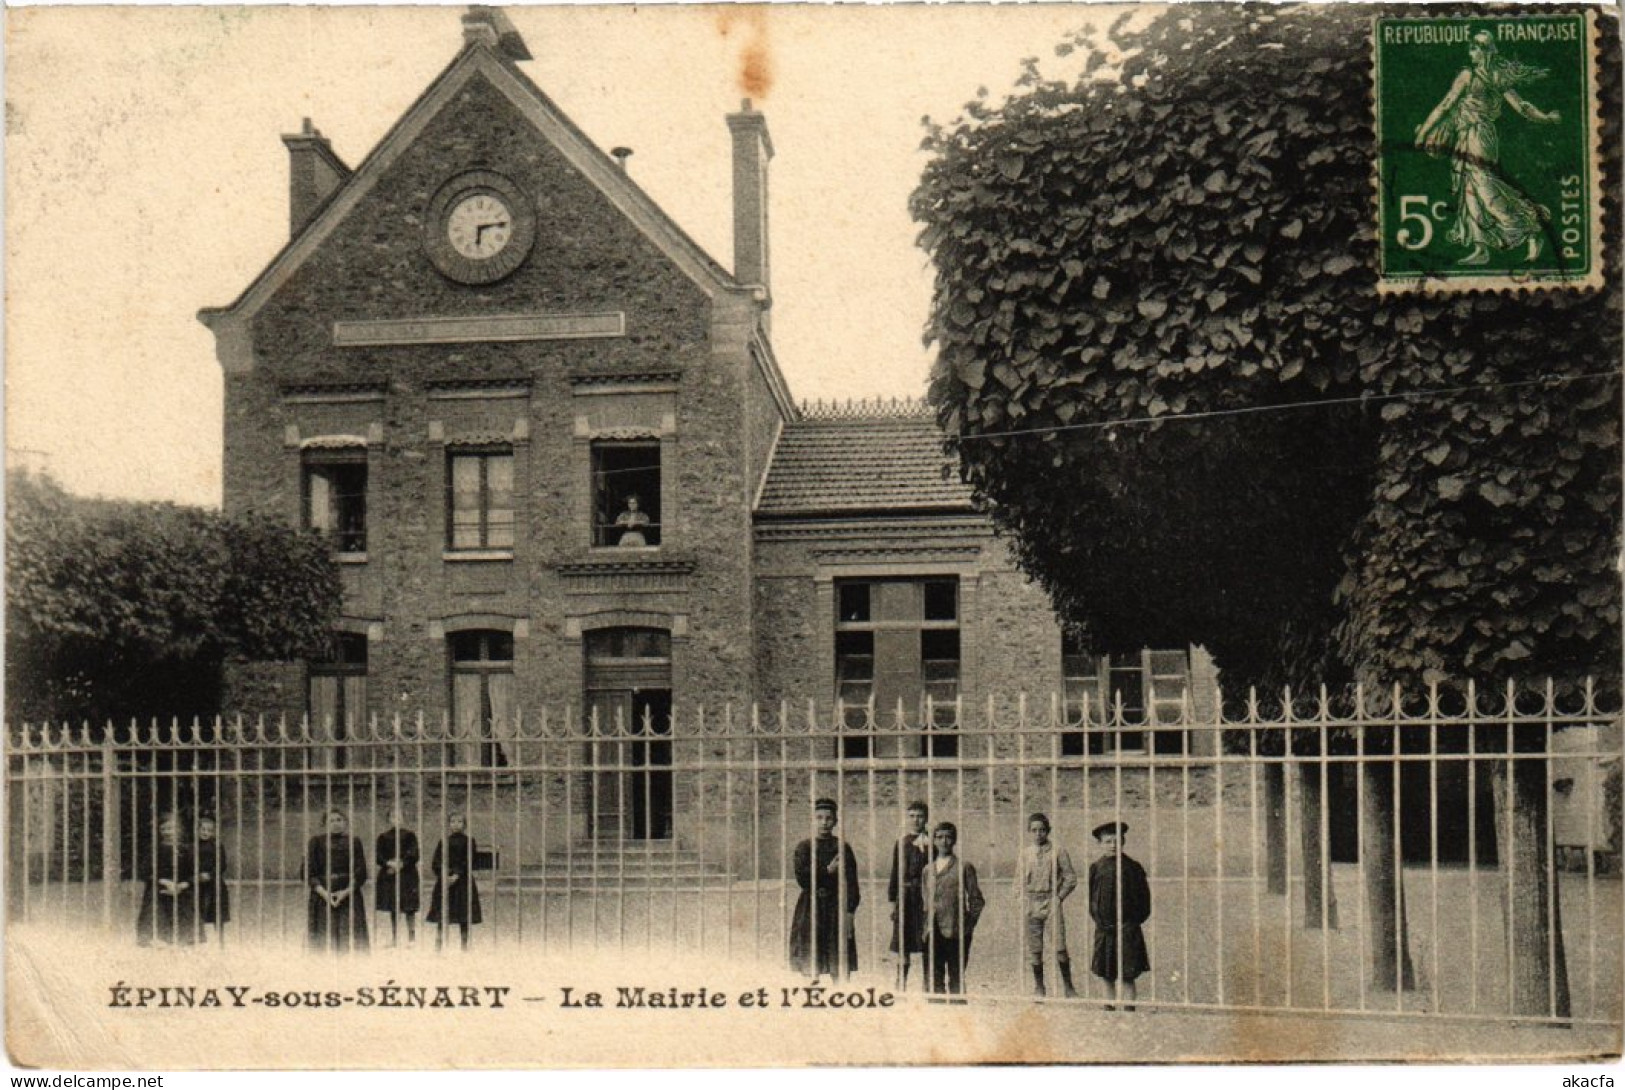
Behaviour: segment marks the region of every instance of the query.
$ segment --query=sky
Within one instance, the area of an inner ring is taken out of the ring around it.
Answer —
[[[194,319],[198,308],[230,304],[287,238],[287,153],[279,138],[310,116],[346,163],[357,164],[461,47],[460,7],[182,8],[14,7],[7,12],[6,443],[9,463],[45,469],[74,493],[219,504],[223,386],[211,335]],[[1091,9],[1059,3],[995,7],[508,7],[535,60],[521,66],[600,147],[631,146],[631,174],[715,259],[732,266],[730,140],[724,119],[748,89],[767,118],[776,153],[770,173],[774,348],[797,398],[922,394],[930,358],[922,343],[932,279],[906,204],[924,164],[922,116],[947,120],[982,86],[1008,89],[1024,56],[1050,56],[1061,37],[1091,20]]]

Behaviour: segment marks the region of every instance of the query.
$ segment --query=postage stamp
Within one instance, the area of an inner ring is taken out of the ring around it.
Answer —
[[[1381,291],[1593,289],[1602,285],[1601,231],[1594,34],[1590,13],[1525,13],[1513,15],[1375,19],[1374,64],[1377,151],[1376,178]]]

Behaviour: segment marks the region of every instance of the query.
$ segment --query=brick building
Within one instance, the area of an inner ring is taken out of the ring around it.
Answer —
[[[230,680],[234,706],[308,715],[338,741],[356,719],[405,712],[448,717],[466,740],[457,759],[474,767],[503,764],[505,735],[517,709],[570,706],[665,726],[673,706],[771,704],[899,707],[922,732],[917,757],[939,752],[929,736],[962,697],[1120,693],[1128,706],[1179,699],[1198,655],[1198,701],[1211,699],[1212,669],[1200,652],[1158,652],[1115,663],[1068,646],[1043,594],[1020,574],[947,465],[933,420],[912,405],[809,412],[793,401],[769,339],[768,125],[748,103],[726,119],[733,136],[735,252],[731,271],[707,255],[520,71],[526,46],[499,12],[471,9],[459,54],[358,166],[349,167],[314,126],[284,138],[290,157],[291,239],[234,303],[199,314],[214,334],[225,379],[225,503],[228,514],[266,513],[330,532],[343,575],[346,615],[328,661],[243,668]],[[632,822],[631,836],[669,836],[676,797],[668,780]],[[847,756],[881,755],[857,714],[842,744]]]

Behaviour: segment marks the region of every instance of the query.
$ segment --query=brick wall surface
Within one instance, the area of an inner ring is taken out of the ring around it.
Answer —
[[[674,641],[673,686],[723,699],[750,689],[749,514],[744,388],[754,310],[727,300],[716,306],[492,87],[477,77],[433,120],[308,261],[271,298],[252,321],[255,371],[227,377],[225,493],[230,512],[267,511],[293,521],[300,516],[299,452],[284,437],[383,432],[369,450],[367,563],[346,567],[347,615],[383,622],[369,649],[369,712],[442,715],[449,703],[444,629],[476,613],[529,622],[515,642],[516,688],[526,704],[579,702],[583,649],[566,621],[623,609],[655,614],[662,624],[686,617],[687,636]],[[575,424],[615,398],[579,396],[571,372],[631,372],[679,369],[675,433],[663,443],[664,532],[659,558],[692,562],[686,588],[675,592],[567,595],[557,565],[589,559],[590,453]],[[538,239],[527,263],[493,286],[467,286],[442,277],[425,256],[422,231],[430,199],[450,177],[475,167],[505,174],[536,200]],[[517,421],[529,440],[516,443],[516,544],[512,561],[450,564],[444,558],[446,447],[431,435],[431,423],[449,440],[479,434],[513,435]],[[339,320],[623,311],[625,337],[516,343],[335,348],[331,325]],[[343,405],[291,403],[279,396],[282,386],[378,382],[388,391],[381,400]],[[428,383],[518,377],[530,382],[529,399],[431,400]],[[275,702],[261,680],[244,697]]]

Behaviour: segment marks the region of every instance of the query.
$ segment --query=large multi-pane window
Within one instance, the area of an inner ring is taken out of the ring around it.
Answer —
[[[503,631],[475,630],[452,633],[448,639],[451,664],[452,720],[460,743],[452,747],[452,762],[502,768],[510,762],[506,747],[514,737],[514,642],[511,634]]]
[[[366,552],[366,499],[368,468],[365,447],[307,451],[302,460],[303,521],[306,528],[322,531],[330,537],[338,554],[356,555]]]
[[[1183,753],[1186,733],[1179,729],[1139,729],[1153,724],[1180,722],[1189,683],[1189,657],[1186,651],[1142,651],[1132,655],[1110,656],[1093,653],[1081,640],[1069,633],[1063,637],[1062,653],[1065,709],[1069,729],[1062,737],[1062,755],[1147,752],[1148,740],[1155,753]]]
[[[958,752],[956,734],[961,667],[959,589],[957,578],[839,580],[835,582],[836,699],[844,723],[843,752],[848,757],[878,756],[893,752],[903,755],[952,756]],[[916,739],[901,740],[886,733],[895,723],[900,711],[905,725],[919,732]]]
[[[342,743],[364,724],[366,716],[366,680],[368,660],[367,638],[363,634],[341,632],[332,634],[322,657],[309,662],[307,678],[307,710],[314,734],[325,743],[312,750],[312,767],[340,769],[346,767],[346,751]]]
[[[652,547],[660,544],[662,535],[661,447],[657,440],[634,441],[595,441],[591,447],[594,500],[592,544],[602,547]]]
[[[448,453],[447,495],[448,525],[448,549],[453,550],[509,550],[514,546],[514,457],[510,447],[454,449]]]

